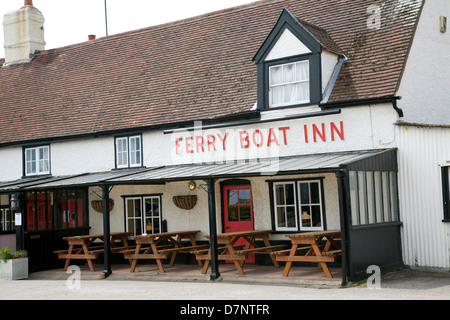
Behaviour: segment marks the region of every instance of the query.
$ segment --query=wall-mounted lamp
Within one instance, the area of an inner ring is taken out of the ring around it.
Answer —
[[[16,194],[12,194],[12,196],[10,200],[11,208],[11,210],[17,210],[19,206],[19,200]]]
[[[188,187],[190,190],[194,190],[196,188],[196,184],[195,181],[191,181],[188,183]]]

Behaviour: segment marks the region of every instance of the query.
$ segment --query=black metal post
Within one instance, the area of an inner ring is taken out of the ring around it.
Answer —
[[[208,192],[209,221],[210,231],[211,260],[211,271],[210,280],[214,280],[219,279],[220,275],[218,267],[217,239],[216,213],[215,206],[215,184],[214,186],[215,180],[213,179],[207,180]]]
[[[24,215],[21,209],[25,207],[25,204],[22,202],[24,198],[18,193],[13,195],[13,196],[16,200],[16,207],[14,212],[14,216],[11,216],[11,221],[10,219],[11,223],[14,218],[16,222],[15,226],[16,234],[16,250],[24,250],[25,248],[24,226],[25,221],[24,220]],[[12,210],[10,211],[11,215],[13,214]],[[20,221],[20,224],[17,223]],[[18,220],[15,219],[17,218]]]
[[[341,236],[342,257],[341,261],[342,267],[341,265],[342,271],[342,281],[341,285],[344,286],[347,284],[347,265],[348,261],[347,240],[347,235],[348,225],[346,217],[346,193],[345,182],[346,172],[342,170],[343,171],[337,171],[336,174],[338,190],[339,208],[340,214]]]
[[[109,202],[109,189],[107,185],[102,185],[102,197],[103,215],[103,219],[104,251],[104,272],[105,278],[112,274],[111,268],[110,255],[110,225]]]

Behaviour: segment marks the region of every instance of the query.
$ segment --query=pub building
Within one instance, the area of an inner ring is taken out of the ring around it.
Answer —
[[[211,243],[211,280],[219,276],[221,263],[217,263],[217,234],[244,230],[271,230],[270,243],[290,245],[289,235],[315,231],[340,230],[342,254],[336,260],[343,283],[368,277],[367,268],[376,264],[384,273],[404,266],[450,268],[449,208],[450,124],[448,79],[450,40],[445,21],[450,12],[447,0],[324,1],[308,0],[263,0],[179,21],[100,38],[55,49],[45,49],[44,15],[28,0],[21,9],[4,15],[5,53],[0,72],[0,246],[28,250],[30,272],[60,267],[65,263],[53,252],[67,247],[66,236],[130,232],[131,236],[181,230],[199,230],[198,243]],[[105,276],[114,271],[106,243],[103,263]],[[271,264],[266,255],[258,255],[255,264]]]

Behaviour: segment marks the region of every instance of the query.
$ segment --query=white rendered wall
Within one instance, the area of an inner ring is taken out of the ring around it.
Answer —
[[[409,123],[430,124],[441,124],[446,125],[450,124],[450,92],[449,88],[450,78],[450,27],[447,26],[447,33],[441,33],[439,27],[439,20],[440,16],[446,16],[450,26],[450,1],[446,0],[427,0],[425,3],[420,19],[398,93],[403,98],[399,102],[399,106],[404,112],[405,117],[401,120]]]
[[[284,121],[278,121],[235,127],[179,132],[165,135],[161,131],[144,134],[144,164],[150,167],[154,166],[187,163],[220,162],[239,159],[293,156],[297,155],[395,147],[394,124],[398,119],[398,115],[391,104],[347,108],[343,108],[341,114]],[[275,113],[270,110],[262,115],[262,120],[269,119],[275,115],[279,117],[295,114],[295,110],[281,110]],[[203,145],[203,150],[196,145],[196,140],[206,141],[209,136],[216,136],[216,150],[209,150],[205,142]],[[249,135],[250,144],[248,148],[242,147],[242,136]],[[270,129],[279,143],[269,143]],[[262,136],[265,142],[260,146],[254,143],[253,136],[257,137],[256,142]],[[325,141],[316,134],[315,128],[324,134]],[[298,113],[303,112],[302,108],[296,108]],[[336,127],[342,135],[342,139],[336,131]],[[225,151],[222,141],[225,140]],[[319,112],[317,106],[314,112]],[[333,124],[335,129],[331,129]],[[334,132],[334,142],[332,136]]]
[[[126,230],[125,221],[125,210],[122,196],[161,194],[162,206],[162,219],[168,222],[168,231],[191,230],[201,230],[197,240],[207,240],[203,237],[209,234],[209,223],[208,196],[207,192],[199,188],[189,191],[186,181],[168,183],[164,185],[115,186],[109,195],[114,201],[114,207],[110,214],[111,232],[121,232]],[[269,199],[269,185],[267,181],[274,177],[255,177],[245,178],[250,181],[252,187],[254,218],[254,228],[258,230],[272,229],[272,216]],[[336,178],[334,174],[328,174],[282,176],[282,179],[316,178],[323,177],[326,220],[328,229],[340,229],[339,206],[337,191]],[[178,209],[173,203],[173,196],[189,195],[198,195],[197,205],[191,210]],[[215,185],[216,191],[216,210],[217,232],[222,232],[222,196],[220,186],[221,180],[217,180]],[[103,216],[89,206],[91,233],[103,233]],[[98,199],[94,192],[101,194],[100,188],[89,188],[89,201]],[[284,234],[271,234],[271,240],[287,240]],[[198,180],[197,185],[204,184],[204,181]]]
[[[115,167],[114,142],[114,138],[110,137],[111,138],[102,138],[71,141],[56,143],[51,143],[51,172],[53,176],[78,174],[85,173],[94,172],[109,171]]]
[[[22,155],[23,151],[22,147],[11,147],[9,148],[0,148],[0,181],[9,181],[16,180],[21,178],[23,173],[22,159]]]

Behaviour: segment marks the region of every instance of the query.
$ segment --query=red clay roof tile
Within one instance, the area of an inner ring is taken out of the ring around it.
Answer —
[[[35,56],[31,63],[6,67],[0,70],[0,144],[94,134],[116,130],[167,125],[178,122],[217,118],[249,111],[256,103],[256,67],[251,59],[275,24],[284,7],[300,20],[320,28],[324,41],[332,40],[348,59],[343,67],[329,101],[333,102],[363,99],[394,95],[398,87],[421,9],[423,0],[393,0],[377,1],[381,8],[382,25],[380,30],[367,29],[367,8],[373,0],[264,0],[250,4],[167,24],[138,30],[43,52]]]

